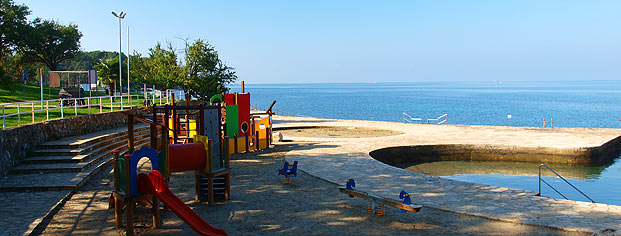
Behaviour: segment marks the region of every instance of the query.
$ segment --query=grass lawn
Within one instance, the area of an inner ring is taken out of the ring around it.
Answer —
[[[34,109],[34,122],[38,122],[47,120],[47,118],[52,119],[72,117],[78,115],[89,115],[89,107],[77,107],[69,106],[68,108],[64,106],[62,110],[60,108],[60,104],[57,102],[53,104],[49,103],[50,111],[41,111],[42,109],[40,104],[35,104]],[[21,125],[33,123],[32,105],[28,104],[26,107],[20,106],[19,111],[21,113],[28,112],[24,114],[17,115],[18,111],[18,107],[5,107],[3,112],[0,109],[0,116],[4,111],[4,114],[15,114],[10,116],[4,117],[4,120],[0,119],[0,123],[4,123],[5,128]],[[109,101],[103,100],[100,107],[99,102],[96,98],[91,101],[90,114],[103,112],[116,111],[120,110],[120,104],[116,104],[112,107],[110,106]],[[136,105],[136,100],[132,100],[135,107]],[[124,103],[124,109],[127,109],[127,104]],[[142,104],[143,100],[138,100],[139,104]],[[45,103],[43,108],[45,110]]]
[[[0,89],[0,103],[10,103],[26,101],[37,101],[41,100],[41,90],[39,86],[28,85],[24,85],[19,83],[12,84],[10,89]],[[57,99],[60,88],[55,88],[43,87],[43,100]],[[93,92],[91,96],[107,96],[107,94],[99,92]],[[85,94],[89,94],[86,91]]]

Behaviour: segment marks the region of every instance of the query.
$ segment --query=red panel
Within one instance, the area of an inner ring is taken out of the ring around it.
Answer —
[[[198,235],[227,235],[226,231],[212,226],[205,221],[196,213],[175,195],[169,189],[162,175],[159,171],[155,170],[149,173],[149,175],[142,173],[138,176],[138,184],[141,193],[149,193],[155,196],[193,229]]]
[[[225,94],[224,98],[224,102],[228,105],[236,105],[235,98],[235,94]]]
[[[202,143],[191,143],[187,144],[173,144],[169,145],[169,154],[170,172],[177,172],[193,170],[202,170],[205,166],[207,157],[205,148]]]
[[[246,135],[244,134],[249,134],[251,128],[250,127],[250,95],[251,94],[248,93],[244,94],[238,94],[238,112],[239,132],[239,136]],[[247,132],[242,133],[242,125],[243,125],[245,121],[245,131]]]

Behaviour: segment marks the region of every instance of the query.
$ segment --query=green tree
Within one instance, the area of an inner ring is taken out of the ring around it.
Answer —
[[[24,5],[17,5],[11,0],[0,0],[0,62],[4,62],[5,55],[10,55],[14,50],[18,43],[24,35],[23,35],[28,25],[25,17],[31,13],[28,7]]]
[[[237,81],[237,76],[233,68],[226,65],[221,61],[215,48],[206,41],[199,39],[188,46],[185,59],[185,65],[183,66],[184,78],[180,84],[184,90],[186,98],[192,97],[196,97],[204,101],[209,100],[211,96],[228,91],[226,85]]]
[[[149,84],[157,85],[166,89],[171,89],[181,85],[182,72],[182,68],[179,66],[177,56],[170,42],[166,48],[165,48],[158,42],[154,48],[149,49],[149,57],[147,60],[144,76],[148,78]]]
[[[20,50],[31,60],[35,62],[40,62],[44,64],[51,70],[57,70],[60,63],[71,58],[75,57],[79,50],[80,46],[80,40],[83,35],[78,29],[77,25],[71,24],[66,26],[58,23],[52,20],[36,20],[27,31],[27,35],[20,44]]]
[[[99,59],[98,63],[95,63],[93,67],[97,72],[97,76],[100,82],[108,86],[108,92],[112,97],[115,86],[119,80],[119,57],[113,57],[111,58],[103,59]],[[124,60],[121,66],[123,71],[127,71],[127,64]],[[126,81],[127,77],[127,73],[123,73],[122,81]]]

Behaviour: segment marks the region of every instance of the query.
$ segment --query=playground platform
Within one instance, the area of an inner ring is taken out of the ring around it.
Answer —
[[[310,145],[288,152],[285,159],[290,162],[299,161],[301,170],[312,175],[337,184],[344,184],[347,179],[355,179],[360,189],[384,196],[392,196],[404,189],[412,195],[412,202],[436,209],[508,222],[551,227],[571,231],[594,232],[603,228],[621,229],[621,206],[556,199],[535,196],[535,192],[449,180],[413,172],[385,164],[372,158],[369,153],[375,150],[399,146],[432,145],[442,145],[449,144],[475,146],[481,149],[533,152],[539,155],[557,155],[566,158],[578,157],[600,159],[608,155],[615,155],[618,149],[621,129],[547,128],[482,126],[409,124],[404,123],[324,119],[302,117],[274,116],[274,131],[286,129],[298,129],[318,127],[370,127],[398,131],[402,134],[390,136],[367,138],[317,138],[284,136],[285,140],[318,142]]]
[[[3,209],[0,213],[0,228],[3,229],[0,235],[35,235],[41,232],[51,218],[72,196],[78,188],[88,181],[88,179],[104,167],[111,164],[111,149],[125,149],[127,145],[127,128],[118,128],[104,131],[66,138],[41,144],[38,149],[32,152],[27,159],[10,171],[9,175],[0,178],[0,200]],[[148,126],[135,126],[137,143],[141,146],[148,143]]]

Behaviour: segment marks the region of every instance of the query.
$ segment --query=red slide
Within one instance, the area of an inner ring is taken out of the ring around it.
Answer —
[[[137,176],[138,187],[138,191],[142,193],[148,193],[153,195],[156,197],[167,206],[197,233],[200,235],[208,235],[212,236],[227,235],[225,230],[211,226],[182,201],[171,192],[166,183],[161,173],[156,170],[152,170],[149,175],[142,173]]]

